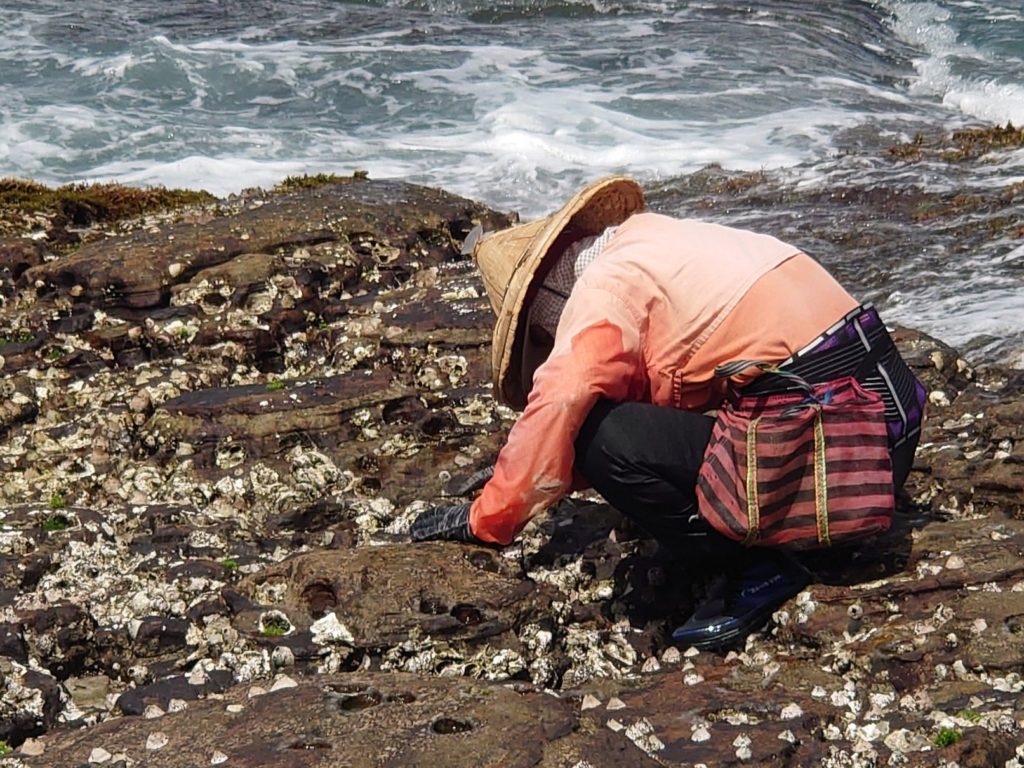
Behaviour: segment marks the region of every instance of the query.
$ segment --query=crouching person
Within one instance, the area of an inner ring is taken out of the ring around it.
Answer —
[[[828,546],[853,535],[885,529],[895,493],[909,473],[920,430],[925,393],[900,356],[874,308],[859,304],[826,270],[798,249],[767,235],[645,212],[642,188],[628,177],[611,177],[586,186],[551,216],[479,238],[473,252],[497,318],[492,349],[495,396],[522,411],[480,495],[471,503],[430,508],[412,523],[412,538],[508,544],[533,516],[570,491],[588,486],[681,557],[698,540],[734,549],[742,565],[672,636],[680,644],[716,649],[743,638],[809,582],[809,575],[781,546]],[[769,450],[785,433],[784,454]]]

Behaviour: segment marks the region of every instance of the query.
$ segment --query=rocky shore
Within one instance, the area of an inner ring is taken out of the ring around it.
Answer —
[[[357,176],[322,178],[218,201],[198,199],[163,210],[104,219],[77,206],[5,223],[0,244],[0,766],[565,766],[1024,766],[1024,370],[973,367],[942,342],[905,328],[893,335],[931,394],[930,417],[894,531],[856,550],[817,557],[815,582],[740,649],[713,655],[667,645],[668,632],[686,616],[710,569],[700,558],[674,559],[593,496],[571,497],[504,550],[405,540],[410,518],[492,460],[517,415],[491,398],[488,364],[492,314],[473,265],[458,249],[473,224],[496,230],[514,218],[442,191]]]

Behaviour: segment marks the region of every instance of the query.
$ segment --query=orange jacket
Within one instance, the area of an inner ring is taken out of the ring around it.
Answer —
[[[550,506],[572,488],[575,441],[580,426],[597,400],[638,401],[699,411],[714,409],[721,401],[726,383],[713,377],[716,365],[738,359],[783,361],[858,304],[817,262],[773,237],[707,223],[642,212],[624,222],[574,286],[560,320],[552,353],[536,372],[526,408],[512,430],[497,460],[494,474],[472,506],[469,527],[478,539],[507,545],[532,516]]]

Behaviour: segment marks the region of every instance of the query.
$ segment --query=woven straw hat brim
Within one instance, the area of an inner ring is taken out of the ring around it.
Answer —
[[[556,254],[551,247],[563,232],[571,227],[574,237],[600,234],[606,227],[619,224],[644,207],[643,191],[635,180],[622,176],[613,176],[594,182],[578,192],[557,211],[544,219],[497,232],[481,239],[474,250],[474,257],[481,272],[490,301],[497,316],[492,342],[492,367],[495,392],[498,399],[514,407],[525,407],[530,384],[522,380],[522,348],[524,332],[521,321],[524,308],[545,276]]]

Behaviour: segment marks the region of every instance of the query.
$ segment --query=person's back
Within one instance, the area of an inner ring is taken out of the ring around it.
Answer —
[[[677,219],[658,214],[642,213],[632,216],[619,226],[598,258],[584,271],[577,288],[603,291],[620,299],[641,322],[642,348],[650,386],[650,402],[698,411],[716,407],[727,383],[715,380],[714,367],[740,358],[781,363],[858,304],[829,273],[799,249],[770,236],[690,219]],[[571,336],[602,316],[605,306],[596,301],[592,307],[576,308],[572,325],[563,331]]]

